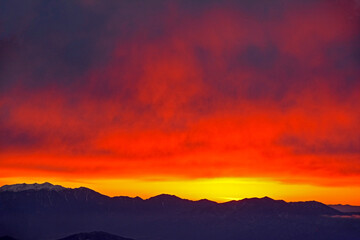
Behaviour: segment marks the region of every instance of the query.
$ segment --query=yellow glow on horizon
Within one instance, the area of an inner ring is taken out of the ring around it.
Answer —
[[[329,186],[318,186],[303,184],[287,184],[269,179],[255,178],[220,178],[187,180],[183,179],[174,179],[170,180],[164,179],[80,179],[76,180],[40,178],[0,178],[0,185],[20,183],[42,183],[46,181],[66,187],[74,188],[82,186],[87,187],[106,195],[111,196],[128,196],[133,197],[138,196],[145,199],[160,194],[170,194],[192,200],[207,199],[219,202],[224,202],[234,200],[239,200],[244,198],[261,197],[267,196],[276,199],[282,199],[286,201],[305,201],[314,200],[329,204],[345,204],[360,205],[360,196],[354,196],[354,192],[360,192],[360,187],[348,186],[331,187]]]

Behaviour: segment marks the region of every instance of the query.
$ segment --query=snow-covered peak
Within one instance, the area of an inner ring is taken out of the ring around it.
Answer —
[[[43,190],[60,191],[65,189],[67,189],[59,185],[54,185],[50,183],[46,182],[41,184],[36,183],[32,184],[26,184],[26,183],[10,185],[5,185],[1,187],[0,188],[0,192],[10,191],[11,192],[19,192],[23,191],[32,190],[38,191],[39,190]]]

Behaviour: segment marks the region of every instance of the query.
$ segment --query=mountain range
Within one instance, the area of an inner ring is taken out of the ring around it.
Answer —
[[[336,204],[338,205],[327,205],[341,212],[346,213],[359,213],[360,215],[360,206],[354,206],[346,204],[347,205],[340,204]]]
[[[112,234],[100,231],[95,231],[94,232],[90,232],[74,234],[68,236],[57,240],[133,240],[135,239],[126,238],[122,237]],[[0,240],[17,240],[17,239],[7,236],[2,236],[4,237],[0,237]]]
[[[24,184],[6,185],[0,188],[0,236],[11,236],[19,240],[64,239],[97,239],[96,234],[107,232],[139,240],[178,240],[182,239],[211,240],[222,239],[226,240],[247,239],[296,239],[302,240],[311,239],[360,239],[360,220],[317,201],[303,202],[286,202],[282,200],[274,200],[268,197],[246,199],[222,203],[218,203],[204,199],[197,201],[183,199],[173,195],[162,194],[148,199],[125,197],[109,197],[87,188],[83,187],[73,189],[47,183],[42,184]],[[86,237],[86,232],[91,232],[93,238]],[[125,238],[107,238],[103,237],[100,239],[127,239]]]

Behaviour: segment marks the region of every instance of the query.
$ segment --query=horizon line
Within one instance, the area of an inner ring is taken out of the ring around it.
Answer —
[[[234,202],[251,199],[270,199],[274,201],[283,201],[287,203],[304,202],[318,202],[324,204],[328,206],[332,205],[355,206],[359,206],[360,208],[360,205],[340,204],[342,203],[334,204],[329,204],[313,199],[314,200],[298,201],[287,201],[283,199],[276,199],[266,195],[262,197],[258,196],[252,197],[238,198],[222,197],[218,197],[222,199],[227,199],[228,201],[219,202],[219,201],[212,200],[207,198],[193,199],[184,198],[179,196],[175,194],[167,193],[160,193],[147,198],[144,198],[138,195],[134,197],[133,196],[123,195],[118,195],[110,196],[101,192],[85,186],[75,187],[74,188],[70,187],[66,187],[62,185],[58,184],[54,184],[50,182],[46,181],[42,183],[37,182],[29,183],[24,182],[20,183],[10,184],[5,184],[1,186],[0,185],[0,189],[6,186],[23,185],[42,185],[49,184],[53,186],[59,186],[65,189],[69,189],[73,190],[77,189],[84,188],[88,189],[102,195],[110,198],[125,197],[131,198],[133,199],[138,198],[144,201],[157,197],[164,195],[178,198],[182,200],[191,201],[195,202],[204,200],[212,202],[219,204]]]

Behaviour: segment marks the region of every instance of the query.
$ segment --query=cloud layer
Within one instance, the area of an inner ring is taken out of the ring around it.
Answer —
[[[360,11],[356,1],[195,1],[180,0],[172,1],[49,1],[41,0],[28,2],[9,0],[0,2],[0,149],[0,175],[9,177],[42,174],[65,176],[119,177],[167,177],[186,178],[221,177],[267,177],[283,181],[327,185],[360,185],[360,111]]]

